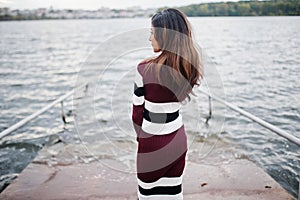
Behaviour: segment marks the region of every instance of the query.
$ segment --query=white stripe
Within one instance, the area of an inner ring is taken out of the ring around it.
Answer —
[[[135,82],[137,86],[138,87],[143,87],[143,79],[137,68],[136,69]]]
[[[133,95],[133,103],[135,106],[142,105],[144,102],[144,96],[141,96],[139,97],[134,94]]]
[[[148,196],[140,194],[139,190],[138,192],[138,196],[139,200],[183,200],[183,196],[182,192],[178,194],[174,195],[150,195]]]
[[[162,135],[169,134],[175,131],[181,127],[183,125],[182,121],[182,117],[179,113],[179,115],[176,120],[172,121],[173,122],[163,123],[153,123],[146,120],[143,120],[142,129],[144,132],[155,135]]]
[[[147,100],[145,100],[145,108],[151,112],[156,113],[172,113],[178,111],[181,107],[181,103],[177,102],[165,103],[154,103]]]
[[[145,189],[150,189],[154,187],[163,186],[176,186],[182,184],[182,176],[178,177],[163,177],[154,182],[148,183],[146,183],[142,181],[139,179],[137,179],[138,183],[138,185]]]

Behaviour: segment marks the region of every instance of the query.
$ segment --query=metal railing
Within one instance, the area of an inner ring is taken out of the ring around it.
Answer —
[[[212,113],[211,108],[211,99],[213,99],[220,103],[225,105],[235,111],[239,113],[266,128],[277,134],[282,137],[283,137],[296,144],[300,147],[300,138],[298,138],[291,134],[269,123],[240,108],[232,104],[225,101],[214,95],[210,94],[207,92],[203,90],[199,90],[209,97],[209,115],[207,119],[207,122],[211,117]]]
[[[199,90],[203,93],[209,97],[209,115],[206,121],[207,123],[209,119],[210,119],[212,114],[211,105],[211,99],[213,99],[227,106],[233,110],[254,121],[255,122],[277,134],[282,137],[283,137],[296,144],[300,147],[300,138],[298,138],[283,130],[269,123],[238,107],[221,99],[220,98],[209,93],[203,90]],[[4,137],[27,123],[40,115],[54,106],[59,103],[61,103],[63,108],[63,99],[64,100],[74,94],[75,90],[74,88],[73,90],[62,96],[57,99],[46,106],[27,117],[23,119],[17,123],[1,132],[0,135],[0,139]],[[79,89],[85,87],[87,88],[88,84],[86,84],[76,88]],[[64,122],[64,120],[63,109],[62,110],[62,116]]]
[[[19,128],[23,126],[40,115],[48,110],[54,106],[59,103],[61,103],[62,107],[62,118],[65,123],[65,118],[63,110],[63,101],[67,98],[74,94],[75,90],[74,88],[73,90],[60,97],[49,104],[41,109],[35,112],[29,116],[23,119],[17,123],[11,126],[0,133],[0,139],[8,135]],[[77,88],[78,89],[85,87],[87,88],[88,85],[86,84],[83,85]]]

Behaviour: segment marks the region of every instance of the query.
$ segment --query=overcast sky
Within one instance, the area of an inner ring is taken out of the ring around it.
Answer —
[[[143,8],[154,8],[166,6],[170,7],[174,6],[178,6],[208,2],[216,2],[227,1],[225,0],[168,0],[0,0],[0,7],[9,7],[13,9],[39,8],[49,8],[51,5],[55,9],[61,9],[65,8],[74,9],[84,9],[95,10],[102,7],[117,8],[126,8],[134,6],[139,6]],[[239,1],[237,0],[229,0],[232,1]]]

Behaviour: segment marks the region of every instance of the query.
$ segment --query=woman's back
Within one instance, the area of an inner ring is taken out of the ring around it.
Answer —
[[[157,76],[156,68],[157,70],[157,64],[149,62],[143,62],[139,64],[137,69],[141,76],[142,76],[144,88],[144,108],[142,130],[150,134],[157,135],[162,135],[171,133],[179,129],[182,125],[182,118],[179,112],[181,104],[178,100],[174,91],[174,84],[162,84],[162,83]],[[171,79],[170,74],[165,72],[163,77],[165,79]]]

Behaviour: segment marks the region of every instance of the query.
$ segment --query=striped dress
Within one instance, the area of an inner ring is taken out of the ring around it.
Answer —
[[[182,178],[185,165],[185,158],[187,150],[187,141],[181,115],[179,112],[181,105],[172,91],[166,86],[160,84],[157,78],[155,70],[155,64],[150,64],[146,62],[142,62],[138,66],[136,70],[135,84],[133,98],[133,108],[132,117],[133,123],[137,136],[138,143],[137,164],[138,194],[139,200],[178,200],[183,199],[182,188]]]

